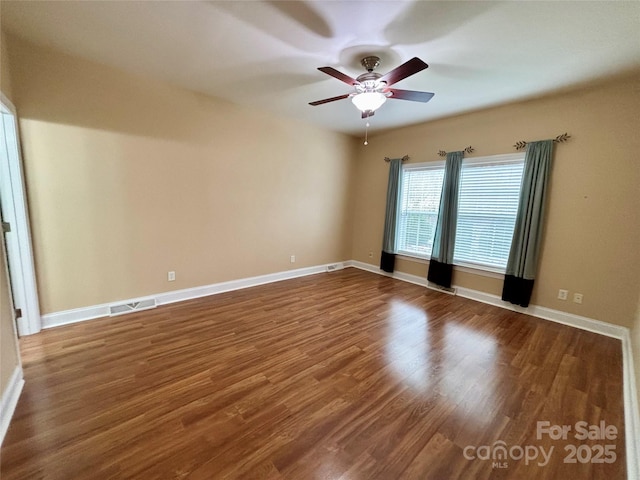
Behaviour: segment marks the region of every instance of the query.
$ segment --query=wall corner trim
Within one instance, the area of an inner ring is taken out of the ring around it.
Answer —
[[[0,445],[2,444],[8,429],[11,420],[17,405],[24,383],[23,372],[21,366],[17,364],[8,382],[5,390],[2,394],[2,397],[0,403]]]

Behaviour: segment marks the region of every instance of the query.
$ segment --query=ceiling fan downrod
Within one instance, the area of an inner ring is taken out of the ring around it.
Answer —
[[[376,56],[366,56],[368,57],[364,57],[361,61],[361,65],[370,73],[377,68],[380,64],[380,58]]]

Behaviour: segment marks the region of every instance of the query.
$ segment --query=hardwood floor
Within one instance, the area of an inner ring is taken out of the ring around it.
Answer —
[[[622,396],[621,343],[615,340],[351,268],[213,296],[138,313],[55,328],[21,340],[26,384],[1,451],[1,480],[22,479],[386,479],[625,479],[625,453]],[[576,440],[575,423],[581,421],[598,426],[601,421],[618,429],[616,440]],[[571,426],[567,440],[537,439],[537,421]],[[507,458],[496,462],[482,459],[499,440],[507,446]],[[589,456],[601,461],[605,444],[616,456],[614,463],[580,463]],[[581,446],[575,463],[563,463],[571,448]],[[546,453],[553,447],[549,462],[542,467],[542,447]]]

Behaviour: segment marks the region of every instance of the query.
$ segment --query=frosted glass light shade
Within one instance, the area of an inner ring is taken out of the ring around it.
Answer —
[[[365,93],[360,93],[351,97],[352,103],[362,112],[369,111],[374,111],[384,104],[387,98],[385,95],[379,92],[363,92]]]

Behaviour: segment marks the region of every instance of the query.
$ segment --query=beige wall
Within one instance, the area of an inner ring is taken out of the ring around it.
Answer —
[[[263,114],[161,83],[27,44],[10,36],[10,55],[15,103],[19,111],[41,309],[43,314],[157,293],[349,259],[350,255],[350,184],[354,161],[354,141],[349,137]],[[166,272],[176,271],[177,281],[168,283]],[[290,263],[290,255],[296,255],[296,264]]]
[[[640,289],[640,152],[640,117],[637,112],[640,101],[640,74],[565,94],[477,112],[387,132],[370,138],[368,147],[359,146],[356,166],[353,259],[374,264],[380,257],[388,167],[383,158],[410,155],[412,163],[441,160],[436,152],[460,150],[471,144],[475,148],[474,157],[514,152],[515,141],[551,138],[567,131],[572,137],[569,142],[556,147],[551,181],[546,228],[542,249],[539,273],[532,300],[534,304],[625,326],[631,326],[637,306],[637,296]],[[498,295],[501,291],[502,281],[457,271],[454,275],[454,284]],[[427,265],[402,260],[397,267],[400,271],[426,276]],[[555,299],[560,288],[583,293],[583,305]]]
[[[11,80],[9,68],[9,57],[7,45],[7,38],[4,32],[0,31],[0,89],[4,95],[12,101],[13,97],[12,93]]]
[[[4,395],[9,380],[15,369],[18,364],[18,353],[16,345],[16,338],[10,294],[5,257],[4,237],[0,235],[1,240],[0,263],[0,391],[0,395]]]
[[[0,234],[1,243],[0,254],[0,393],[0,398],[4,395],[7,384],[18,363],[18,352],[16,346],[13,314],[5,255],[4,236]],[[4,33],[0,33],[0,89],[7,97],[11,99],[10,81],[7,52]]]

